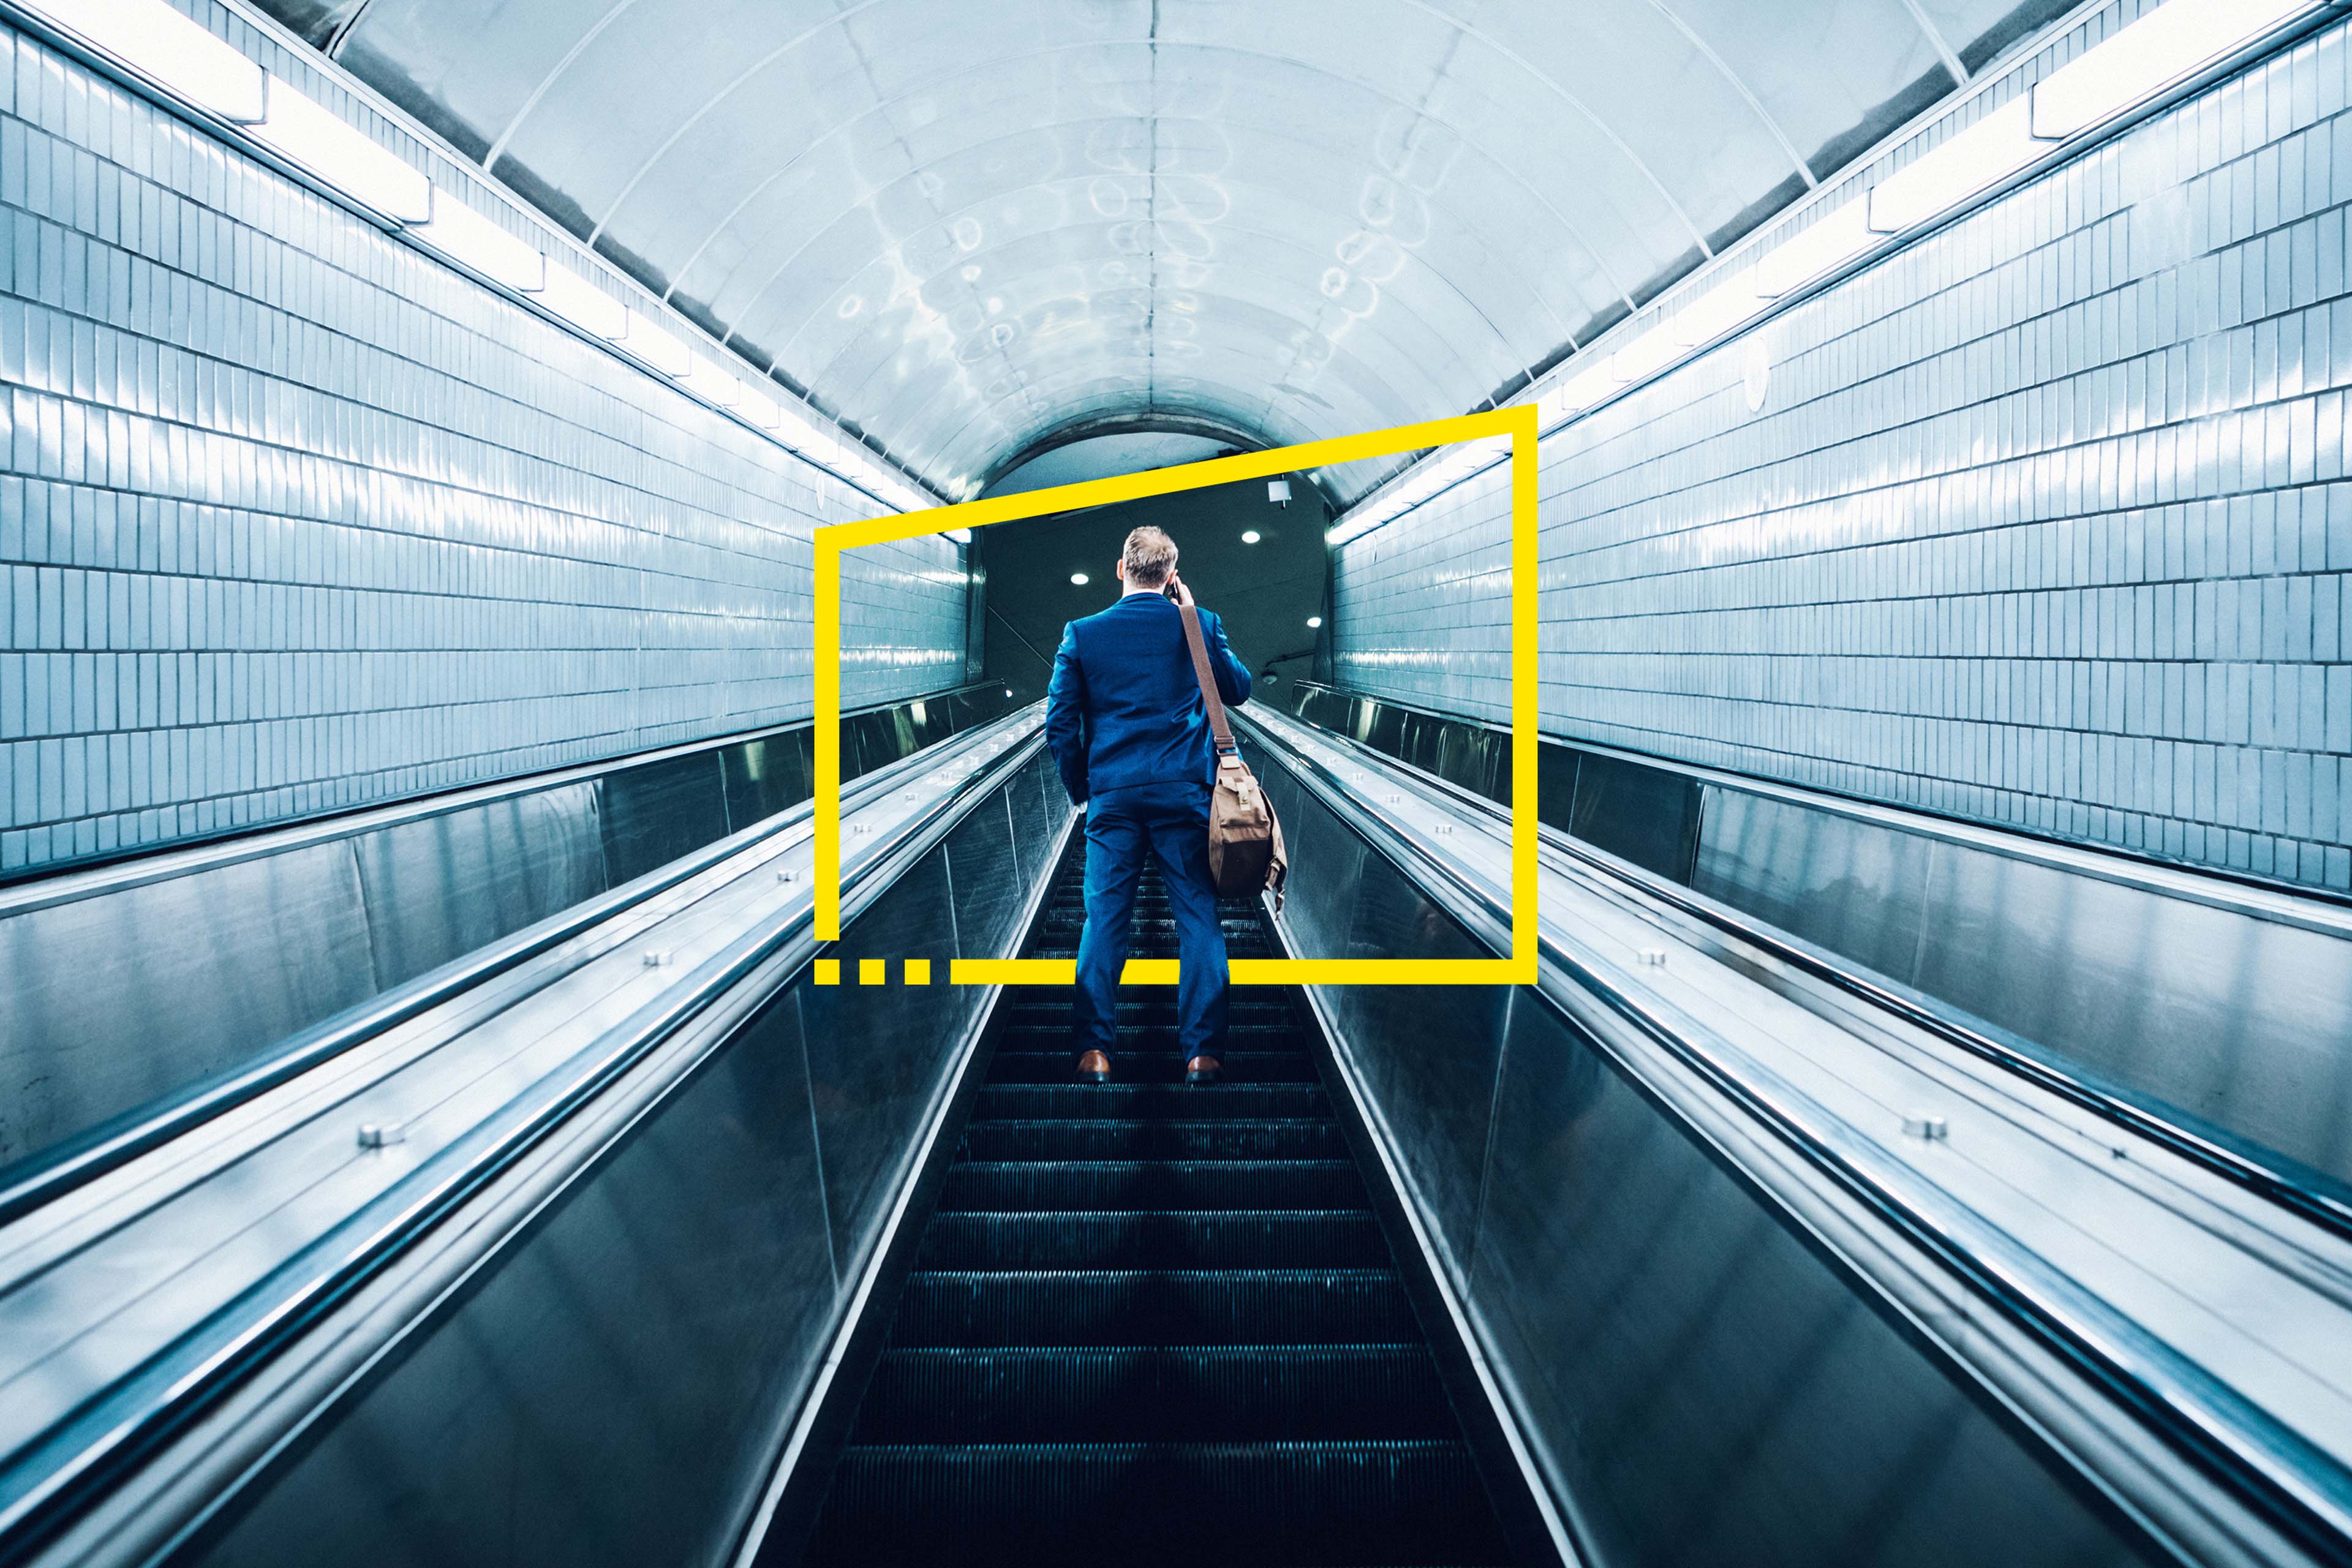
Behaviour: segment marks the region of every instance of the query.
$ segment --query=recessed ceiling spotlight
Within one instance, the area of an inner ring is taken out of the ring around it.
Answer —
[[[1241,535],[1242,542],[1246,544],[1255,544],[1260,542],[1262,536],[1258,531],[1253,530],[1246,530]]]
[[[1309,628],[1320,628],[1323,623],[1323,618],[1319,616],[1313,616],[1307,618],[1307,624]]]
[[[1071,574],[1070,581],[1073,585],[1081,586],[1087,585],[1089,581],[1088,574],[1083,572],[1077,572]]]

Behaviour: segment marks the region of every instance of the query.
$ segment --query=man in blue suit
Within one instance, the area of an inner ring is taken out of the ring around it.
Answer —
[[[1129,534],[1117,570],[1124,593],[1113,607],[1066,626],[1048,689],[1045,733],[1071,799],[1087,807],[1086,924],[1080,944],[1073,1021],[1080,1081],[1108,1082],[1116,1032],[1118,984],[1128,954],[1134,899],[1147,846],[1162,868],[1180,944],[1179,1042],[1188,1083],[1215,1082],[1226,1011],[1227,960],[1207,858],[1207,826],[1214,768],[1207,718],[1181,618],[1195,614],[1193,597],[1176,574],[1177,546],[1165,531],[1146,525]],[[1251,690],[1247,668],[1231,654],[1218,616],[1199,610],[1213,677],[1226,707],[1241,706]]]

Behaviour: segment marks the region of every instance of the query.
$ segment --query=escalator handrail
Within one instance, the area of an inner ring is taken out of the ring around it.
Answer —
[[[1934,997],[1872,974],[1835,953],[1691,890],[1678,882],[1585,845],[1552,825],[1538,825],[1538,850],[1555,864],[1569,860],[1605,879],[1631,886],[1643,895],[1727,934],[2107,1121],[2163,1148],[2345,1241],[2352,1241],[2352,1197],[2338,1183],[2284,1156],[2190,1127],[2033,1054],[2025,1042],[2005,1038],[1989,1025],[1981,1028]],[[1509,809],[1491,798],[1381,752],[1385,765],[1409,773],[1417,784],[1493,824],[1508,826]],[[2263,911],[2225,903],[2232,911],[2260,915]],[[2336,935],[2330,926],[2311,927]],[[1312,723],[1286,714],[1291,722]]]
[[[392,1266],[433,1228],[480,1194],[752,973],[782,952],[789,958],[776,987],[788,984],[824,946],[814,939],[814,889],[804,890],[572,1057],[566,1069],[531,1086],[251,1287],[124,1383],[95,1394],[56,1427],[6,1459],[0,1480],[32,1467],[37,1474],[14,1496],[0,1495],[0,1565],[24,1562],[153,1452],[257,1373],[270,1359]],[[987,759],[887,842],[845,860],[841,913],[845,925],[881,896],[901,873],[1034,758],[1044,744],[1041,716],[1034,706],[970,733],[971,745],[988,749]],[[882,789],[905,783],[901,773],[872,775]]]
[[[1580,992],[1659,1047],[2011,1321],[2028,1326],[2043,1345],[2165,1438],[2173,1449],[2322,1560],[2352,1562],[2352,1475],[2336,1460],[2001,1230],[1950,1198],[1923,1187],[1910,1173],[1740,1047],[1665,1001],[1636,992],[1614,964],[1554,925],[1539,931],[1544,973],[1535,992],[1575,1026],[1580,1020],[1567,995]],[[1504,952],[1510,922],[1506,891],[1482,885],[1362,802],[1265,716],[1247,715],[1252,731],[1323,802],[1490,950]],[[1595,1031],[1584,1028],[1636,1083],[1645,1079],[1641,1065]],[[1391,775],[1402,765],[1377,755],[1366,760]],[[1761,1188],[1772,1191],[1769,1175],[1750,1173]]]
[[[360,1003],[274,1044],[262,1058],[121,1117],[0,1170],[0,1226],[37,1210],[295,1078],[558,947],[779,834],[810,829],[814,802],[803,802]],[[845,785],[844,807],[888,789],[909,773],[938,765],[944,754],[927,748]],[[533,978],[541,989],[597,956],[583,951],[573,963]],[[993,724],[964,732],[972,738],[986,734]],[[421,818],[449,807],[415,813]]]

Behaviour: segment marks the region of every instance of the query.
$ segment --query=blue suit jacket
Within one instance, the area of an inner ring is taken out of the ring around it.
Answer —
[[[1072,801],[1084,804],[1094,793],[1153,784],[1213,783],[1214,766],[1206,714],[1176,605],[1160,594],[1130,593],[1102,613],[1066,625],[1049,686],[1045,726],[1049,743]],[[1230,651],[1221,622],[1213,613],[1202,611],[1205,646],[1220,697],[1228,707],[1245,703],[1252,685],[1246,668]]]

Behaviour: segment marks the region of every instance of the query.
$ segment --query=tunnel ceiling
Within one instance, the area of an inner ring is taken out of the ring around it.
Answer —
[[[953,497],[1064,431],[1180,417],[1284,444],[1460,412],[1500,399],[1831,173],[2054,12],[2051,0],[263,0],[267,10],[430,125],[579,237]],[[1343,500],[1379,476],[1326,475]]]

